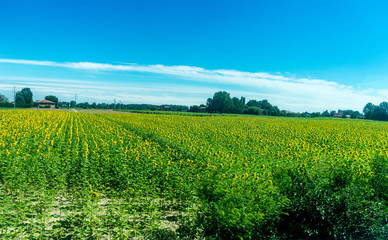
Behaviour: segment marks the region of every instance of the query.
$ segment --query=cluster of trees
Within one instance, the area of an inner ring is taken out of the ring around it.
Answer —
[[[33,107],[34,103],[33,98],[33,94],[30,88],[24,88],[20,91],[17,91],[15,95],[15,100],[14,102],[16,107],[21,108],[29,108]],[[4,95],[0,94],[0,107],[14,107],[14,104],[9,102],[8,97],[7,99]],[[45,97],[45,99],[50,101],[55,102],[56,106],[58,106],[58,99],[56,96],[50,95]]]
[[[8,98],[1,94],[0,95],[0,103],[8,102]]]
[[[33,99],[33,94],[30,88],[24,88],[20,91],[16,92],[15,99],[15,101],[16,107],[23,108],[31,108],[33,105],[34,104]]]
[[[388,102],[383,102],[378,105],[375,105],[371,103],[366,104],[366,105],[363,110],[364,114],[366,119],[379,120],[384,121],[388,121]]]
[[[9,103],[8,98],[1,94],[0,95],[0,107],[13,107],[13,104]]]
[[[21,108],[28,108],[33,106],[33,94],[30,89],[31,88],[24,88],[20,91],[17,91],[15,97],[15,106]],[[14,104],[9,102],[8,98],[1,94],[0,95],[0,107],[14,107]]]
[[[89,109],[87,108],[96,109],[110,109],[133,110],[150,110],[173,111],[186,111],[189,109],[187,106],[177,105],[161,105],[163,106],[148,104],[136,104],[108,103],[98,103],[94,102],[90,104],[87,102],[81,103],[77,103],[74,101],[66,102],[68,101],[63,101],[59,102],[58,98],[53,95],[48,95],[44,99],[54,102],[56,107],[63,108],[80,108]],[[33,98],[33,94],[30,88],[24,88],[20,91],[16,92],[15,97],[15,103],[16,107],[21,108],[28,108],[33,107],[34,103]],[[8,98],[1,94],[0,95],[0,107],[12,107],[15,105],[9,102]]]
[[[199,105],[196,105],[190,106],[189,110],[187,111],[192,112],[203,112],[203,113],[207,112],[207,108],[206,105],[202,104],[198,106]]]
[[[206,111],[210,113],[224,113],[243,114],[260,115],[283,116],[287,115],[286,111],[282,111],[276,106],[271,105],[267,100],[258,101],[256,100],[251,100],[247,102],[246,101],[245,97],[238,98],[236,97],[231,98],[229,93],[225,91],[219,91],[214,94],[213,98],[208,98],[207,101],[206,106],[204,105],[196,106],[198,105],[191,106],[189,111],[196,112]]]
[[[214,94],[213,98],[208,98],[206,105],[201,105],[199,106],[195,105],[190,107],[189,111],[194,112],[225,113],[260,115],[282,116],[295,117],[330,117],[353,118],[364,118],[361,112],[350,110],[338,110],[338,112],[334,111],[315,112],[310,113],[308,112],[298,113],[282,110],[277,107],[270,104],[268,100],[260,100],[262,101],[252,100],[246,101],[245,97],[241,97],[240,99],[236,97],[231,98],[229,93],[225,91],[219,91]]]
[[[49,95],[44,98],[49,101],[55,102],[55,106],[58,107],[58,98],[57,97],[52,95]]]
[[[91,103],[87,102],[77,103],[75,101],[65,102],[67,101],[63,101],[58,103],[58,106],[62,108],[72,108],[95,109],[103,109],[126,110],[148,110],[155,111],[153,110],[170,111],[186,111],[189,109],[187,106],[177,105],[164,105],[140,104],[134,104],[112,103],[97,103],[95,102]]]
[[[359,118],[363,118],[363,116],[359,111],[349,110],[341,110],[328,112],[330,111],[327,110],[321,113],[319,112],[317,112],[310,113],[306,112],[299,114],[303,117],[330,117],[349,118],[355,118],[353,119]]]

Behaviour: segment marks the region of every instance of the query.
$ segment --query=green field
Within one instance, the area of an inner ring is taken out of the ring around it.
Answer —
[[[359,120],[333,119],[299,119],[295,118],[197,115],[103,114],[16,110],[0,112],[0,238],[13,239],[239,239],[388,239],[388,123]]]

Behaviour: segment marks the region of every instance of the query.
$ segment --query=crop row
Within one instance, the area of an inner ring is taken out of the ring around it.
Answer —
[[[387,233],[387,193],[388,124],[378,122],[320,119],[300,119],[264,117],[154,115],[150,114],[90,114],[42,111],[1,111],[0,116],[0,170],[1,198],[9,203],[1,209],[4,213],[0,222],[4,234],[25,232],[21,226],[39,213],[15,213],[15,209],[23,198],[28,199],[33,195],[35,200],[24,205],[36,208],[46,196],[53,196],[42,204],[41,212],[50,205],[54,209],[59,198],[73,201],[73,205],[104,204],[99,213],[80,215],[77,207],[52,224],[73,237],[81,215],[87,230],[78,237],[94,237],[108,234],[102,229],[112,229],[112,221],[119,225],[121,234],[116,236],[131,236],[160,221],[166,209],[180,216],[178,229],[175,234],[182,237],[249,238],[297,238],[320,237],[349,238],[365,237],[384,238]],[[45,222],[39,225],[43,231],[52,232]],[[136,215],[143,221],[133,220]]]

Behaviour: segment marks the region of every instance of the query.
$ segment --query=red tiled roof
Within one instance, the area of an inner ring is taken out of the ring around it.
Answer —
[[[45,99],[43,100],[35,101],[35,103],[47,103],[54,104],[56,103]]]

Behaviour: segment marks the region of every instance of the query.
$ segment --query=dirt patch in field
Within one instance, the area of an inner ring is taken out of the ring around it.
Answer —
[[[47,111],[59,111],[68,112],[72,112],[76,109],[61,109],[63,108],[58,109],[54,108],[55,109],[47,108],[30,108],[28,109],[22,109],[25,110],[32,110]]]
[[[93,114],[98,113],[121,113],[132,114],[134,113],[128,112],[118,111],[114,111],[111,109],[105,109],[107,110],[101,109],[71,109],[61,108],[57,109],[43,108],[32,108],[24,110],[31,110],[48,111],[56,111],[73,112],[89,113]]]
[[[93,113],[91,114],[98,113],[127,113],[127,114],[131,112],[115,111],[111,110],[113,109],[102,110],[96,109],[98,110],[90,109],[81,109],[83,110],[78,110],[78,112],[87,113]]]

